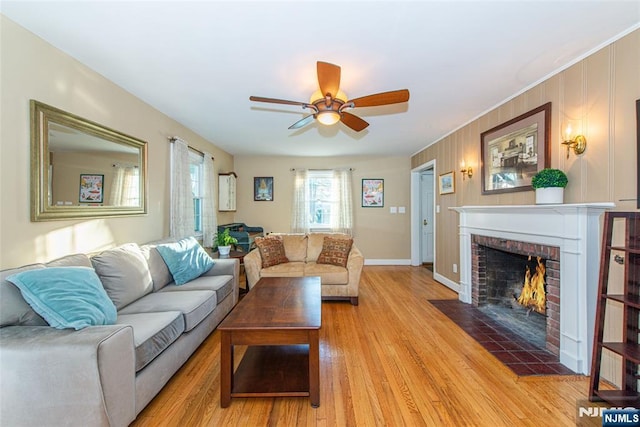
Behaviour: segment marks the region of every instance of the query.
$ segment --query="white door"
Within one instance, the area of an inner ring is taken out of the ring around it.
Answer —
[[[434,180],[433,169],[429,169],[421,173],[420,178],[421,204],[421,258],[423,263],[432,263],[434,258],[434,232],[433,225],[434,221],[433,217],[434,211]]]

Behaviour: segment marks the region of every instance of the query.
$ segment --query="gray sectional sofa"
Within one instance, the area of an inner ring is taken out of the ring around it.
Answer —
[[[129,425],[238,302],[239,263],[237,259],[216,259],[212,268],[199,277],[178,286],[156,247],[164,241],[146,245],[127,244],[93,255],[75,254],[44,264],[34,264],[0,272],[0,424],[10,426],[108,426],[124,426]],[[24,301],[20,290],[6,278],[22,271],[75,266],[93,268],[117,310],[117,319],[113,325],[89,326],[79,330],[53,328]]]

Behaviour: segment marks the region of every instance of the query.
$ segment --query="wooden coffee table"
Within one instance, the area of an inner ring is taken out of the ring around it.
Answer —
[[[261,278],[218,327],[221,332],[221,407],[228,407],[232,397],[256,397],[309,396],[311,406],[318,407],[320,403],[319,382],[319,331],[321,327],[321,293],[319,277],[280,277],[276,278]],[[234,345],[244,345],[248,347],[234,374]]]

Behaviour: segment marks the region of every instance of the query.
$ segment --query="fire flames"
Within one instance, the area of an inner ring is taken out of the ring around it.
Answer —
[[[520,295],[517,299],[518,303],[525,307],[532,309],[539,313],[544,314],[546,306],[546,295],[544,285],[545,267],[541,261],[541,257],[537,257],[537,264],[535,273],[531,277],[531,269],[527,265],[525,275],[525,281]],[[531,260],[531,256],[529,256],[529,260]]]

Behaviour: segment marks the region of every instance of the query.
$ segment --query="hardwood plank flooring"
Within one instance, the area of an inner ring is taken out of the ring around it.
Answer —
[[[360,285],[360,304],[356,306],[341,302],[324,302],[322,308],[322,328],[320,332],[321,384],[319,409],[311,408],[308,398],[263,398],[233,399],[229,408],[220,408],[220,332],[214,332],[139,416],[132,426],[468,426],[576,426],[577,402],[587,400],[588,376],[568,376],[518,377],[432,305],[428,299],[456,299],[457,294],[433,280],[431,271],[421,267],[399,266],[365,266]],[[581,425],[600,425],[596,420],[581,420]]]

